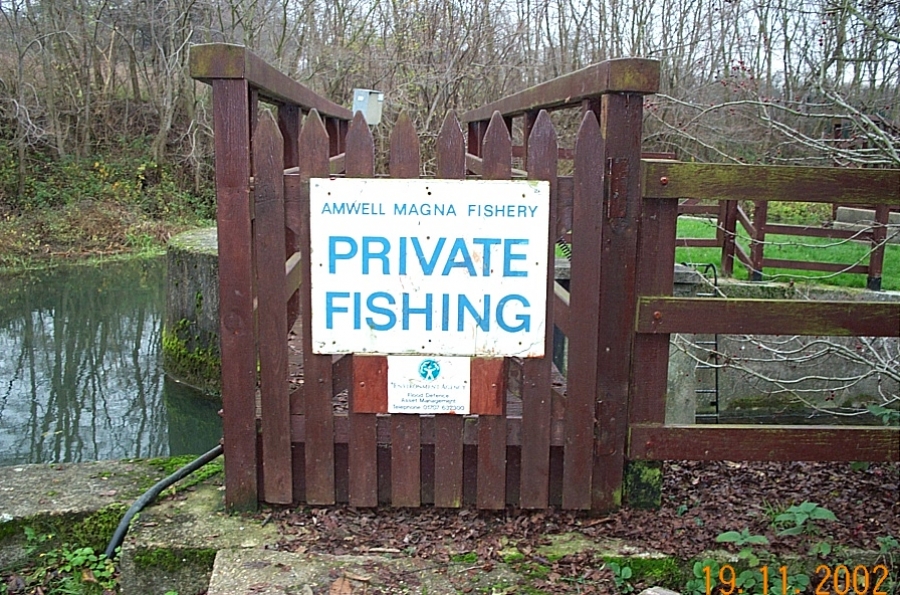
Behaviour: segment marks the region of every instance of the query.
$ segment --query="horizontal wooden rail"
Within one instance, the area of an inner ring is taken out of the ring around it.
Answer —
[[[285,300],[291,299],[291,297],[301,285],[301,267],[300,267],[302,256],[300,252],[294,252],[285,263]]]
[[[745,461],[848,461],[895,462],[900,460],[900,428],[859,426],[733,425],[727,424],[705,425],[666,426],[655,424],[635,424],[630,427],[629,458],[633,460],[722,460]]]
[[[657,60],[631,58],[622,58],[601,62],[525,90],[463,114],[461,118],[462,123],[490,120],[493,113],[498,110],[504,117],[512,117],[542,109],[553,110],[577,106],[585,99],[593,98],[608,93],[622,93],[653,94],[658,90],[660,66]]]
[[[250,85],[258,90],[260,99],[276,103],[285,103],[299,106],[304,112],[315,108],[321,115],[347,120],[352,118],[351,111],[320,96],[307,87],[295,81],[268,64],[243,46],[222,43],[191,45],[190,54],[190,74],[192,78],[208,83],[215,79],[246,79]]]
[[[476,175],[482,175],[483,171],[483,159],[471,153],[466,153],[466,169]],[[522,178],[527,177],[528,172],[520,169],[511,168],[511,176],[515,178]]]
[[[871,241],[872,235],[872,231],[859,231],[819,227],[766,223],[764,227],[766,234],[774,234],[789,235],[805,237],[818,237],[838,239],[852,239],[866,242]]]
[[[834,203],[841,204],[851,202],[869,205],[896,205],[900,200],[900,169],[856,169],[680,163],[644,160],[643,164],[643,198],[684,198],[706,200],[737,200]]]
[[[638,333],[686,333],[833,336],[900,336],[900,303],[747,299],[648,297],[640,297],[636,324]]]
[[[676,238],[676,246],[679,247],[706,248],[718,248],[722,246],[718,239],[710,238]]]
[[[477,445],[479,441],[478,420],[496,416],[487,416],[480,418],[476,415],[461,416],[463,421],[462,432],[462,441],[464,445]],[[506,415],[506,446],[521,446],[523,442],[522,420],[521,416]],[[334,413],[334,444],[347,444],[350,440],[350,421],[347,413]],[[381,414],[376,417],[376,442],[380,445],[392,445],[391,419],[396,416]],[[419,415],[420,445],[435,445],[435,415]],[[307,425],[305,415],[291,415],[291,442],[303,444],[306,440]],[[560,419],[551,419],[550,446],[563,446],[565,442],[564,420]],[[557,405],[556,409],[561,412],[562,408]]]

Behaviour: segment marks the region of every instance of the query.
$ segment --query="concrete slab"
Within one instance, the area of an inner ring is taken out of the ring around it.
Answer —
[[[22,546],[25,542],[24,527],[31,527],[40,532],[51,532],[67,540],[67,531],[78,533],[83,545],[88,545],[102,551],[124,512],[144,491],[164,476],[163,470],[144,461],[100,461],[74,464],[41,464],[0,467],[0,569],[13,567],[25,561]]]
[[[205,592],[212,572],[216,551],[223,549],[261,548],[266,544],[273,544],[279,539],[275,524],[264,525],[260,520],[227,514],[224,509],[224,490],[219,481],[210,480],[151,506],[144,510],[134,522],[123,544],[119,568],[122,594],[163,595],[168,591],[176,591],[181,595],[193,595]]]
[[[310,595],[321,593],[345,593],[380,592],[439,595],[454,595],[458,592],[446,575],[451,565],[435,565],[416,558],[393,558],[378,556],[337,556],[322,554],[301,554],[263,550],[239,550],[229,549],[219,551],[209,586],[208,595],[229,595],[251,592],[255,595],[283,595],[287,594]]]

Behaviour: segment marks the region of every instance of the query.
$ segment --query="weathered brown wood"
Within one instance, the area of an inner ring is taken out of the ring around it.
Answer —
[[[712,205],[690,204],[680,204],[678,211],[679,215],[683,214],[692,215],[704,215],[719,214],[719,204]]]
[[[814,426],[769,426],[747,425],[667,426],[632,424],[629,458],[641,460],[700,460],[821,461],[868,461],[875,462],[900,460],[900,429],[884,427]]]
[[[301,342],[304,361],[303,405],[309,430],[305,442],[306,502],[313,504],[333,504],[335,500],[335,472],[333,438],[332,393],[332,356],[314,354],[312,349],[310,259],[304,257],[301,261],[302,273],[301,290],[301,312],[303,317]],[[328,135],[317,112],[313,110],[307,115],[300,136],[299,162],[300,194],[303,219],[301,230],[301,248],[308,255],[310,243],[310,178],[328,176]]]
[[[547,229],[548,243],[545,318],[545,357],[525,359],[523,366],[521,396],[522,400],[522,431],[527,437],[521,449],[520,484],[518,499],[521,508],[547,508],[549,501],[549,457],[551,426],[551,375],[553,344],[553,327],[555,272],[555,233],[557,181],[557,136],[548,112],[542,110],[533,119],[530,129],[527,160],[529,179],[549,181],[550,185],[550,224]]]
[[[252,141],[255,184],[254,196],[256,213],[254,232],[256,263],[257,305],[259,336],[260,409],[261,413],[262,457],[265,500],[270,503],[288,504],[292,502],[291,453],[290,446],[290,408],[287,379],[287,313],[284,300],[285,288],[285,262],[283,249],[285,245],[283,172],[283,139],[272,116],[266,112],[261,118]]]
[[[206,82],[214,82],[218,80],[238,80],[243,79],[251,86],[259,88],[261,96],[267,101],[298,105],[305,111],[315,109],[321,114],[349,120],[352,116],[351,111],[328,100],[275,69],[243,46],[222,43],[192,45],[190,53],[190,71],[192,78]]]
[[[554,283],[553,310],[553,324],[558,327],[563,334],[568,336],[572,329],[570,317],[570,294],[558,283]]]
[[[762,275],[764,263],[764,256],[768,203],[759,201],[755,201],[754,220],[753,225],[748,228],[751,240],[750,255],[752,269],[750,277],[751,280],[758,281],[762,279]],[[739,212],[743,215],[743,210]]]
[[[485,121],[491,118],[494,112],[500,112],[502,116],[519,116],[530,110],[555,109],[577,106],[585,99],[598,96],[605,93],[620,93],[649,94],[657,92],[659,85],[659,62],[654,60],[631,58],[623,58],[604,61],[530,88],[500,100],[467,112],[461,118],[463,122]]]
[[[392,414],[391,419],[392,428],[391,469],[391,504],[396,507],[419,507],[421,497],[421,456],[419,416],[407,414]],[[389,171],[392,178],[410,179],[419,177],[420,157],[418,137],[413,124],[405,110],[399,116],[390,137]]]
[[[475,175],[482,175],[484,170],[483,159],[470,153],[465,154],[467,169]],[[528,175],[527,171],[519,169],[513,168],[511,170],[511,176],[517,178],[524,178]]]
[[[861,169],[686,163],[644,161],[644,196],[655,198],[691,198],[717,200],[729,199],[738,200],[817,202],[839,204],[851,202],[868,205],[897,203],[897,190],[900,186],[900,169]]]
[[[900,304],[878,302],[813,301],[746,299],[641,297],[638,304],[637,332],[644,333],[755,334],[825,336],[900,336]]]
[[[673,290],[675,241],[678,208],[676,199],[650,200],[644,202],[641,216],[636,277],[638,295],[670,295]],[[629,400],[630,404],[629,423],[642,422],[664,422],[669,358],[669,334],[649,335],[644,334],[634,338]]]
[[[296,105],[280,105],[278,111],[278,125],[283,138],[284,158],[284,169],[298,167],[298,145],[301,121],[301,111]],[[300,250],[300,230],[302,218],[298,192],[285,184],[284,193],[285,258],[289,259]],[[288,329],[292,328],[300,313],[300,298],[299,293],[292,292],[286,299]]]
[[[722,248],[721,267],[723,275],[729,277],[733,275],[736,243],[736,232],[737,202],[732,200],[721,201],[721,211],[719,217],[717,228],[717,239],[720,240]]]
[[[888,205],[878,205],[875,209],[875,219],[876,225],[872,232],[872,249],[869,258],[867,281],[867,288],[871,290],[881,290],[881,281],[885,249],[885,243],[887,235],[887,225],[889,221],[890,210]]]
[[[677,247],[689,247],[712,248],[716,248],[721,247],[721,243],[715,239],[691,238],[677,238],[676,243]]]
[[[378,506],[378,481],[376,427],[375,414],[361,412],[373,408],[358,409],[356,403],[358,396],[361,401],[383,403],[386,412],[387,390],[386,359],[378,356],[362,357],[351,356],[354,380],[350,390],[349,492],[351,506]],[[346,138],[346,156],[345,163],[348,177],[374,177],[374,141],[369,128],[361,112],[356,112]]]
[[[635,264],[637,257],[637,234],[640,223],[641,203],[640,153],[643,98],[634,94],[611,94],[602,96],[600,119],[605,140],[602,151],[596,158],[602,163],[613,164],[612,172],[622,171],[622,177],[610,180],[604,199],[607,203],[618,195],[619,208],[614,209],[607,205],[603,212],[622,216],[602,218],[603,264],[600,270],[600,292],[597,389],[598,407],[598,431],[595,450],[591,509],[600,511],[618,508],[621,504],[627,430],[628,398],[635,315]]]
[[[216,178],[219,269],[220,323],[220,343],[222,362],[222,383],[223,425],[226,479],[226,507],[230,509],[253,509],[257,506],[258,488],[256,469],[257,460],[255,391],[256,385],[256,352],[253,316],[253,287],[251,253],[250,192],[249,182],[251,173],[248,87],[244,80],[219,80],[213,82],[213,110],[216,156]]]
[[[473,359],[471,373],[472,412],[480,414],[478,425],[478,468],[476,501],[479,509],[501,509],[505,507],[506,463],[506,420],[505,416],[506,394],[506,363],[504,359]],[[490,180],[511,179],[511,139],[504,120],[498,112],[494,112],[483,139],[484,178]],[[499,410],[475,409],[476,403],[483,400],[478,396],[482,391],[499,405]]]
[[[482,121],[472,122],[468,122],[467,129],[467,139],[468,153],[476,157],[483,157],[483,140],[489,121],[487,118]]]
[[[462,506],[463,494],[463,417],[456,415],[437,415],[434,419],[434,505],[438,507],[456,508]],[[436,174],[438,178],[455,179],[465,179],[466,169],[464,139],[456,114],[451,111],[446,115],[436,141]]]
[[[569,304],[569,317],[578,321],[578,325],[571,325],[567,334],[569,341],[568,395],[565,414],[566,435],[563,457],[562,507],[568,509],[587,509],[591,508],[592,462],[598,375],[598,353],[600,272],[603,243],[602,232],[603,176],[606,169],[597,165],[602,164],[603,144],[598,120],[593,111],[586,111],[583,117],[576,140],[574,171],[574,192],[571,273]]]
[[[871,232],[863,232],[851,230],[843,230],[831,228],[766,223],[766,232],[770,234],[795,235],[798,236],[831,238],[838,239],[846,239],[871,240]]]
[[[284,263],[284,273],[285,277],[284,290],[284,295],[283,297],[286,302],[290,300],[292,295],[300,288],[302,277],[301,264],[302,256],[300,252],[296,252]],[[288,318],[288,327],[291,328],[291,320]]]

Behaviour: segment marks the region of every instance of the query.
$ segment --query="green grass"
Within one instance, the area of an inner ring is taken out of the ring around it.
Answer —
[[[778,235],[766,235],[765,257],[789,260],[841,263],[849,265],[856,264],[868,264],[869,245],[862,242],[841,241],[836,239]],[[763,279],[784,282],[810,282],[837,286],[862,288],[866,287],[866,276],[859,274],[837,274],[819,271],[766,268],[763,272]],[[882,276],[882,290],[900,290],[900,245],[890,243],[886,246]],[[679,217],[677,234],[678,238],[715,238],[715,223],[709,220]],[[721,264],[721,248],[676,248],[676,262],[705,263]],[[739,224],[738,242],[749,255],[749,237]],[[736,279],[748,279],[748,274],[744,266],[735,261],[734,274]]]

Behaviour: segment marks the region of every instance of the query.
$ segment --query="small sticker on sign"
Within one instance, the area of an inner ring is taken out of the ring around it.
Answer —
[[[388,413],[428,414],[468,414],[470,406],[470,358],[462,357],[416,356],[388,356]]]

